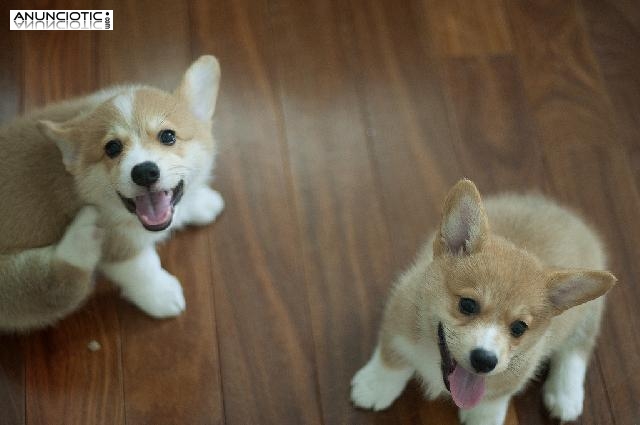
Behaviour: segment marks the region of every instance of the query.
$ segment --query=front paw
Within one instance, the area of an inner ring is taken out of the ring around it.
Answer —
[[[197,190],[190,202],[185,205],[186,221],[188,224],[197,225],[205,225],[214,221],[224,208],[224,201],[220,193],[208,187],[202,187]]]
[[[351,384],[351,399],[355,406],[367,409],[372,409],[376,411],[385,409],[390,406],[393,402],[402,392],[413,372],[407,369],[396,370],[385,367],[380,360],[376,352],[373,357],[353,378]]]
[[[152,281],[142,287],[134,288],[123,293],[123,296],[128,299],[146,313],[155,318],[166,318],[178,316],[185,310],[186,304],[182,288],[179,281],[172,275],[163,270],[156,276],[152,277]]]
[[[570,382],[557,379],[548,379],[543,386],[543,395],[544,403],[552,417],[560,419],[562,421],[575,421],[581,415],[583,408],[584,390],[582,382]]]

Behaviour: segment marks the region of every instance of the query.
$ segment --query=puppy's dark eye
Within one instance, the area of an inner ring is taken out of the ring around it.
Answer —
[[[459,308],[460,312],[466,315],[470,315],[479,313],[480,309],[479,304],[475,300],[468,298],[461,298],[459,302]]]
[[[170,146],[174,145],[176,141],[176,137],[175,132],[174,130],[166,129],[159,132],[158,137],[159,141],[165,145]]]
[[[516,320],[518,321],[515,321],[511,324],[510,329],[512,335],[517,338],[523,335],[526,330],[528,329],[528,325],[524,322],[520,320]]]
[[[116,139],[108,141],[105,145],[104,148],[106,155],[110,158],[114,158],[118,156],[122,152],[123,148],[122,142],[117,139]]]

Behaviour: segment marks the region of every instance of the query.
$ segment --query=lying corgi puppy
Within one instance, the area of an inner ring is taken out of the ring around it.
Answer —
[[[215,146],[211,128],[221,72],[214,56],[202,56],[190,66],[177,89],[172,93],[141,85],[119,86],[81,98],[50,106],[0,127],[0,146],[3,156],[0,172],[2,208],[0,222],[0,330],[24,330],[49,325],[78,307],[91,291],[93,271],[101,272],[122,289],[122,295],[153,317],[161,318],[179,315],[186,307],[180,282],[161,267],[154,244],[168,237],[172,230],[189,224],[200,225],[211,223],[224,207],[220,194],[206,186],[212,171]]]
[[[544,401],[552,416],[565,420],[575,420],[582,412],[585,372],[598,332],[604,305],[604,294],[617,282],[613,275],[605,271],[605,254],[597,235],[575,214],[540,196],[505,195],[488,199],[484,205],[474,184],[468,180],[462,180],[453,187],[445,201],[443,217],[439,229],[419,255],[414,265],[399,279],[386,306],[378,344],[371,359],[353,378],[351,397],[356,406],[378,410],[387,408],[400,394],[408,381],[414,374],[423,381],[426,394],[431,399],[448,393],[460,410],[460,420],[469,425],[503,424],[510,398],[524,387],[545,359],[551,359],[550,371],[543,388]]]

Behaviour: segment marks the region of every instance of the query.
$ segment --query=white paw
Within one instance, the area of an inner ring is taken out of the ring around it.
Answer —
[[[139,286],[132,286],[128,288],[123,292],[123,296],[128,299],[145,312],[151,316],[157,318],[167,318],[176,316],[180,314],[185,310],[186,304],[182,288],[179,281],[173,276],[162,269],[157,275],[148,277],[152,280]]]
[[[194,193],[192,198],[184,206],[185,219],[186,223],[196,225],[205,225],[214,221],[224,208],[224,201],[220,193],[206,186],[200,188]]]
[[[552,417],[560,419],[562,421],[575,421],[581,415],[583,408],[584,390],[581,382],[571,384],[567,381],[551,380],[547,380],[544,385],[543,390],[543,397],[545,405],[550,413]]]
[[[352,380],[351,385],[351,400],[356,406],[367,409],[372,409],[376,411],[384,409],[390,406],[396,398],[400,395],[409,379],[413,373],[410,369],[394,370],[386,367],[381,363],[377,350],[372,359],[361,369],[356,374]]]
[[[581,414],[583,409],[584,391],[584,378],[586,370],[586,363],[583,358],[576,354],[569,353],[552,360],[552,365],[547,379],[543,387],[543,400],[552,417],[560,419],[562,421],[575,421]]]
[[[58,244],[55,251],[56,258],[73,265],[84,270],[93,270],[100,259],[102,252],[102,245],[104,233],[96,224],[99,216],[97,209],[92,206],[84,206],[77,214],[72,223],[68,226],[62,239]]]

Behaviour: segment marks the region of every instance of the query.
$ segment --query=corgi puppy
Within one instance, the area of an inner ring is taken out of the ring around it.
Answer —
[[[540,196],[505,195],[492,198],[483,203],[475,185],[470,180],[462,180],[453,187],[446,198],[440,227],[420,253],[414,264],[399,280],[393,290],[385,310],[378,345],[369,361],[352,379],[351,399],[356,406],[376,410],[385,409],[399,396],[409,379],[415,375],[422,380],[428,399],[448,394],[458,407],[461,422],[471,425],[503,424],[510,398],[523,389],[545,359],[550,359],[550,371],[543,388],[545,404],[551,415],[565,421],[574,420],[582,413],[585,372],[598,332],[604,305],[604,295],[616,282],[616,277],[604,270],[606,262],[602,244],[596,234],[575,214]]]
[[[92,274],[98,270],[122,289],[122,295],[154,318],[178,316],[186,307],[180,282],[161,267],[154,243],[167,238],[172,230],[187,225],[202,225],[212,222],[223,208],[223,198],[207,185],[212,170],[215,146],[211,130],[220,77],[219,64],[213,56],[202,56],[189,67],[177,88],[171,93],[143,85],[118,86],[84,97],[50,106],[0,127],[0,146],[4,161],[0,169],[0,197],[3,201],[0,222],[0,330],[25,330],[49,325],[77,308],[92,290]]]

